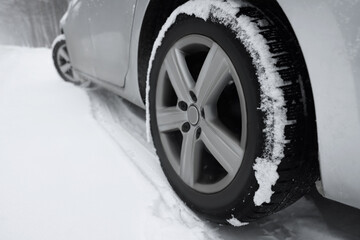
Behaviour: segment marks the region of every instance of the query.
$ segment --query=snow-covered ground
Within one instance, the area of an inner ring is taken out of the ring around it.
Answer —
[[[50,50],[7,47],[0,47],[0,240],[51,240],[62,239],[66,240],[145,239],[225,239],[320,239],[360,239],[360,211],[324,199],[316,195],[306,197],[286,210],[253,224],[239,228],[220,226],[205,222],[192,213],[173,193],[162,172],[152,146],[146,140],[144,112],[105,90],[99,90],[87,92],[61,81],[52,66]]]

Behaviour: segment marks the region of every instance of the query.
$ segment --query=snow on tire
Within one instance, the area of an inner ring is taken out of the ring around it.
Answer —
[[[175,191],[190,208],[206,218],[219,223],[228,223],[237,222],[243,224],[271,214],[291,204],[308,191],[318,177],[317,162],[315,158],[316,148],[315,119],[312,107],[312,95],[308,87],[309,81],[303,58],[296,40],[287,26],[271,15],[248,4],[212,0],[208,1],[200,0],[185,3],[174,11],[163,26],[155,42],[149,62],[147,88],[147,122],[165,174]]]

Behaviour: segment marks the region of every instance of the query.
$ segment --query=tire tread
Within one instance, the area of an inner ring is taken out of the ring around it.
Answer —
[[[319,173],[317,160],[314,154],[303,154],[304,149],[315,153],[317,150],[317,145],[316,136],[310,136],[310,143],[315,144],[311,146],[306,145],[306,140],[303,131],[316,130],[315,119],[306,118],[309,103],[303,94],[304,76],[307,77],[305,65],[297,40],[290,34],[285,27],[271,19],[259,10],[253,7],[247,7],[239,10],[237,17],[244,15],[253,18],[253,22],[259,23],[265,20],[268,24],[265,28],[258,24],[260,30],[260,34],[265,38],[268,43],[269,49],[276,61],[276,65],[279,74],[286,84],[282,88],[286,102],[287,116],[287,120],[296,120],[296,122],[285,126],[285,138],[290,140],[284,149],[285,156],[278,168],[279,179],[272,189],[274,192],[271,198],[271,202],[256,206],[249,204],[252,209],[246,216],[238,216],[241,221],[251,221],[268,216],[290,205],[309,192],[314,183],[318,179]],[[312,158],[308,155],[313,155]]]

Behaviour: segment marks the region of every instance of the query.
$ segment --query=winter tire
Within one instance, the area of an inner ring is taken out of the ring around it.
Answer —
[[[78,82],[74,80],[73,70],[72,67],[69,54],[67,48],[65,39],[64,35],[60,35],[60,36],[56,38],[53,44],[53,53],[52,55],[54,64],[56,69],[59,74],[65,81],[74,83],[78,83]]]
[[[149,75],[149,105],[151,133],[163,170],[174,190],[188,206],[201,216],[218,223],[229,223],[234,217],[242,222],[249,222],[271,214],[293,203],[307,192],[318,177],[317,162],[314,156],[316,150],[315,120],[311,102],[312,96],[308,86],[308,77],[302,55],[296,40],[286,26],[275,17],[252,6],[240,8],[237,14],[220,18],[221,9],[213,8],[209,18],[205,20],[190,14],[179,14],[176,20],[166,32],[156,52]],[[247,42],[238,35],[242,30],[254,33],[264,41]],[[280,77],[281,86],[266,85],[266,81],[274,76]],[[264,54],[249,51],[253,43],[257,44]],[[272,63],[271,68],[262,64],[263,56],[267,56],[266,61]],[[248,20],[247,29],[241,29],[240,21]],[[264,188],[270,196],[263,193]],[[282,100],[283,106],[277,106]],[[278,117],[277,107],[281,113]]]

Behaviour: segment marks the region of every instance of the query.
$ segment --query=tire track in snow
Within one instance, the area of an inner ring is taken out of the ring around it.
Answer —
[[[148,143],[146,139],[145,112],[139,112],[130,104],[116,95],[104,90],[88,91],[93,115],[100,125],[119,146],[138,170],[154,188],[154,189],[160,196],[150,204],[150,212],[153,216],[148,216],[149,221],[153,221],[154,217],[160,220],[155,223],[150,223],[145,230],[146,235],[145,239],[168,239],[168,235],[174,237],[174,229],[179,235],[179,239],[204,239],[208,240],[225,239],[270,239],[274,240],[293,239],[312,239],[316,240],[327,239],[332,240],[349,239],[341,233],[336,233],[327,226],[322,215],[311,199],[302,199],[292,206],[278,213],[245,227],[237,228],[217,225],[205,222],[197,217],[176,195],[173,191],[162,171],[152,143]]]
[[[200,219],[181,201],[173,191],[162,171],[160,164],[152,144],[146,141],[145,119],[131,112],[132,106],[128,106],[124,100],[113,94],[105,90],[98,89],[98,90],[87,92],[90,99],[93,116],[100,125],[111,137],[118,145],[141,173],[160,195],[159,199],[152,203],[152,207],[153,215],[161,219],[166,221],[165,228],[169,227],[180,226],[190,230],[192,239],[203,239],[210,240],[221,239],[216,229],[209,224]],[[158,229],[148,228],[148,235],[159,235]],[[139,111],[134,106],[133,111]],[[183,232],[178,233],[183,235]],[[163,225],[158,227],[164,227]]]

